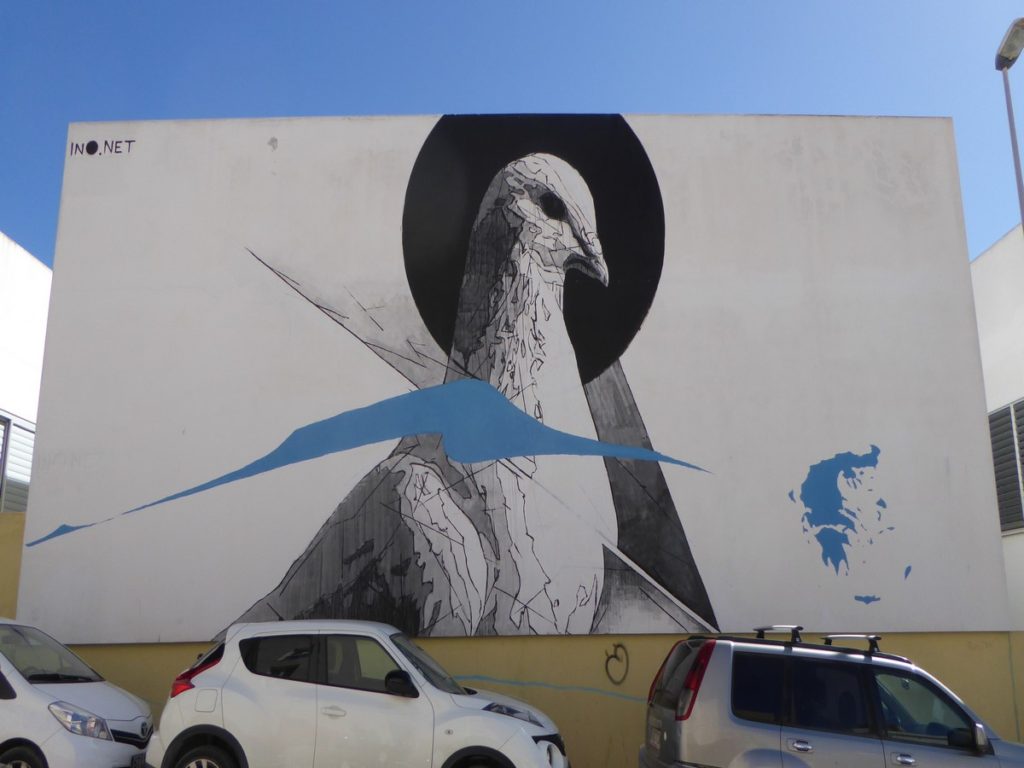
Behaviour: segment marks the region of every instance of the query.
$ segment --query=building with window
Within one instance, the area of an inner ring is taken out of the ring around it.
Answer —
[[[36,420],[52,271],[11,239],[0,232],[0,551],[12,555],[0,558],[0,615],[14,616],[24,523],[30,483]]]
[[[1024,489],[1022,466],[1024,452],[1024,303],[1021,299],[1020,287],[1024,282],[1024,240],[1021,228],[1017,226],[976,259],[971,266],[987,406],[991,433],[994,468],[1012,624],[1015,629],[1024,628]]]

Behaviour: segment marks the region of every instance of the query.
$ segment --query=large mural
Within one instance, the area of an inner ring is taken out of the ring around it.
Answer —
[[[966,572],[947,561],[966,539],[989,560],[969,567],[968,587],[999,591],[998,538],[984,463],[984,409],[970,328],[969,289],[949,309],[963,254],[945,245],[937,257],[922,258],[957,191],[949,182],[941,120],[887,133],[857,121],[648,118],[601,116],[511,116],[118,124],[132,153],[76,154],[68,159],[39,431],[40,459],[27,529],[20,612],[78,641],[203,639],[237,621],[332,617],[383,620],[418,635],[571,634],[735,629],[787,619],[840,629],[931,626],[905,610],[938,584],[962,584]],[[51,575],[70,567],[95,575],[114,603],[67,598]],[[941,426],[923,419],[937,380],[957,390]],[[941,308],[959,342],[904,319]],[[62,405],[72,389],[102,419],[91,429]],[[145,587],[116,575],[131,562],[148,573]],[[1000,622],[997,606],[965,620]],[[109,234],[115,200],[121,237]]]

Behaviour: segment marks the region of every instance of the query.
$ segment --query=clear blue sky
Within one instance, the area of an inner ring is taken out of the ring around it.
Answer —
[[[1009,23],[1024,12],[1022,4],[999,0],[622,0],[513,0],[365,0],[361,2],[140,0],[0,0],[0,229],[47,264],[52,264],[68,123],[80,121],[278,116],[500,112],[743,113],[953,116],[956,135],[969,250],[972,259],[1018,223],[1019,217],[1001,76],[994,68],[994,53]],[[1024,126],[1024,63],[1009,73]]]

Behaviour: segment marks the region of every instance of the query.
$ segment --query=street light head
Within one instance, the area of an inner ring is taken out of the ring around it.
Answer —
[[[1024,18],[1018,18],[1009,27],[1001,43],[996,55],[995,69],[1002,71],[1009,69],[1015,62],[1024,48]]]

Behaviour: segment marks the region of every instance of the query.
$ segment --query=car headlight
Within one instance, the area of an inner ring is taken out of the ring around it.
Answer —
[[[60,701],[49,704],[48,708],[55,718],[69,731],[74,734],[107,740],[112,740],[110,732],[104,719],[66,702]]]
[[[513,717],[538,726],[543,725],[530,712],[522,710],[506,705],[494,702],[484,707],[484,711],[492,712]]]

